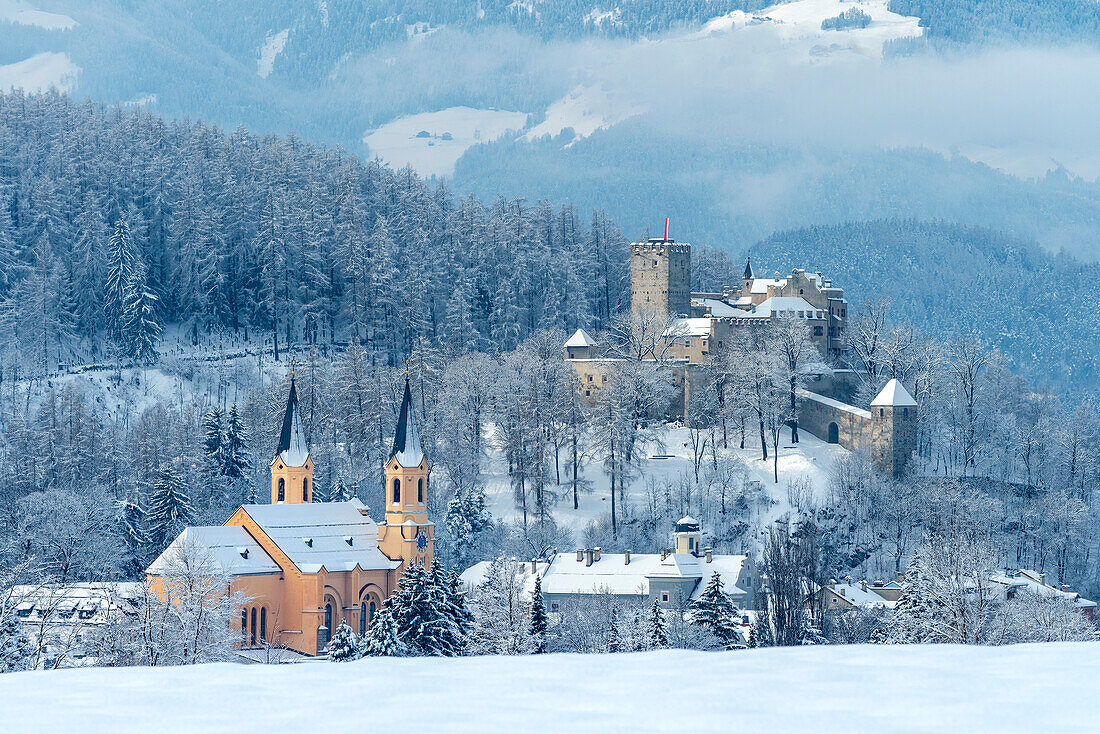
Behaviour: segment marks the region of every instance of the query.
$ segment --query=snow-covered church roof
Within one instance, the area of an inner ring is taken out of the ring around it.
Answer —
[[[184,529],[147,569],[146,573],[152,575],[169,575],[174,573],[179,563],[190,553],[200,552],[207,557],[201,562],[210,562],[216,572],[232,575],[249,575],[279,573],[282,569],[248,532],[245,528],[237,526],[193,526]],[[191,563],[196,559],[188,559]]]
[[[905,388],[898,379],[891,379],[875,398],[871,403],[871,407],[917,407],[916,401]]]
[[[309,457],[309,450],[301,423],[300,413],[294,380],[292,375],[287,407],[284,418],[276,455],[289,467],[299,467],[305,465]]]
[[[400,466],[407,468],[419,467],[424,458],[413,409],[409,380],[406,378],[403,398],[398,419],[393,446],[391,453],[391,458],[395,458]]]

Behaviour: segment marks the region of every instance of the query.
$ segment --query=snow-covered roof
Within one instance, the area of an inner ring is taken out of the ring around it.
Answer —
[[[786,279],[780,280],[764,278],[755,278],[752,282],[750,292],[753,294],[767,294],[769,286],[781,287],[786,284]]]
[[[289,394],[277,452],[277,458],[281,459],[287,466],[294,467],[304,466],[309,458],[309,452],[304,432],[302,428],[295,384],[292,376]]]
[[[873,587],[869,586],[865,589],[859,584],[836,584],[831,587],[833,591],[857,607],[868,608],[893,608],[897,603],[888,601],[873,591]]]
[[[1071,602],[1078,608],[1090,608],[1098,606],[1096,602],[1083,598],[1078,593],[1062,590],[1047,584],[1043,581],[1043,575],[1027,569],[1021,569],[1010,575],[996,575],[991,578],[993,582],[1005,585],[1026,588],[1039,595],[1043,596],[1063,598]]]
[[[709,309],[710,315],[719,318],[726,318],[744,315],[745,311],[730,305],[724,301],[710,298],[695,299],[694,303]],[[739,299],[739,302],[751,303],[751,299],[747,298]]]
[[[584,558],[578,561],[575,553],[559,553],[543,573],[542,588],[545,593],[580,594],[609,593],[619,595],[648,595],[650,591],[649,583],[651,578],[704,579],[704,583],[695,585],[693,599],[714,573],[721,573],[725,592],[735,596],[744,596],[747,592],[735,585],[746,557],[742,555],[713,555],[710,564],[704,558],[688,554],[669,554],[663,560],[659,554],[631,554],[629,565],[624,554],[602,553],[600,559],[589,566]]]
[[[853,414],[866,419],[872,418],[872,414],[868,411],[819,394],[803,389],[799,389],[798,394],[801,398],[815,401],[841,411]]]
[[[193,543],[204,549],[208,553],[220,572],[232,575],[255,575],[281,572],[281,568],[243,527],[233,526],[193,526],[184,529],[176,539],[147,567],[146,574],[161,575],[171,573],[176,555]],[[297,505],[281,505],[288,508]]]
[[[680,337],[709,337],[712,333],[714,320],[709,317],[698,317],[696,318],[686,318],[676,319],[665,332],[662,336],[675,338]]]
[[[596,346],[594,339],[582,328],[578,328],[566,342],[564,347],[592,347]]]
[[[395,458],[400,466],[407,468],[419,467],[424,458],[412,403],[409,379],[406,379],[403,397],[395,433],[394,443],[391,452],[391,458]]]
[[[767,299],[748,311],[737,314],[743,318],[769,318],[778,313],[797,313],[808,319],[823,319],[825,315],[823,310],[814,306],[800,296],[775,296]]]
[[[871,403],[871,407],[916,407],[917,403],[901,383],[896,379],[891,379],[875,398]]]
[[[356,498],[347,502],[243,505],[242,509],[301,571],[314,574],[323,567],[329,571],[347,571],[358,567],[364,570],[389,570],[397,568],[400,564],[384,555],[378,548],[378,526],[365,512],[365,505]]]
[[[108,622],[113,614],[119,611],[127,613],[136,611],[136,602],[142,598],[142,584],[138,582],[80,582],[60,585],[17,585],[10,588],[10,599],[20,613],[20,619],[23,623],[32,624],[47,620],[53,625],[71,622],[83,625],[96,625]]]
[[[529,597],[533,594],[535,578],[543,575],[550,564],[545,561],[537,561],[535,573],[531,572],[530,562],[515,560],[516,566],[516,572],[523,586],[525,596]],[[481,561],[468,568],[460,574],[460,582],[467,591],[471,590],[484,582],[489,570],[492,565],[493,561]]]

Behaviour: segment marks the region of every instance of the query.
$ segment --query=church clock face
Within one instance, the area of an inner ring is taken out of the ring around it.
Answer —
[[[417,549],[422,552],[425,551],[428,545],[428,539],[427,535],[423,529],[420,529],[416,537],[416,541]]]

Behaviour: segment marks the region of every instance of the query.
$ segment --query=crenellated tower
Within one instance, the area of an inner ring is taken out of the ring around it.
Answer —
[[[271,484],[271,504],[312,503],[314,464],[310,455],[302,425],[294,378],[292,372],[289,395],[276,455],[270,464]]]
[[[691,245],[684,243],[677,243],[668,237],[668,220],[666,220],[664,237],[651,239],[646,242],[638,242],[631,245],[630,273],[631,279],[631,307],[633,311],[654,310],[663,315],[691,316]]]
[[[380,550],[390,559],[402,561],[401,571],[407,564],[418,563],[430,568],[434,553],[434,524],[428,520],[426,507],[429,476],[429,465],[422,449],[413,408],[409,380],[407,376],[391,454],[385,469],[386,484],[385,518],[378,526]]]

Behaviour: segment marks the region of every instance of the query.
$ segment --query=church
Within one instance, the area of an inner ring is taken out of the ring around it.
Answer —
[[[277,450],[270,464],[271,504],[243,504],[222,526],[188,526],[146,570],[148,581],[156,593],[164,595],[164,580],[179,552],[199,546],[231,580],[230,592],[241,592],[249,599],[240,613],[241,648],[281,646],[306,655],[322,655],[335,626],[345,620],[358,634],[366,633],[377,610],[395,589],[406,565],[419,563],[430,567],[433,560],[434,524],[428,520],[426,504],[430,468],[421,446],[407,377],[392,449],[385,467],[385,514],[380,524],[370,519],[368,508],[356,498],[345,502],[313,503],[314,466],[303,430],[293,375]]]

